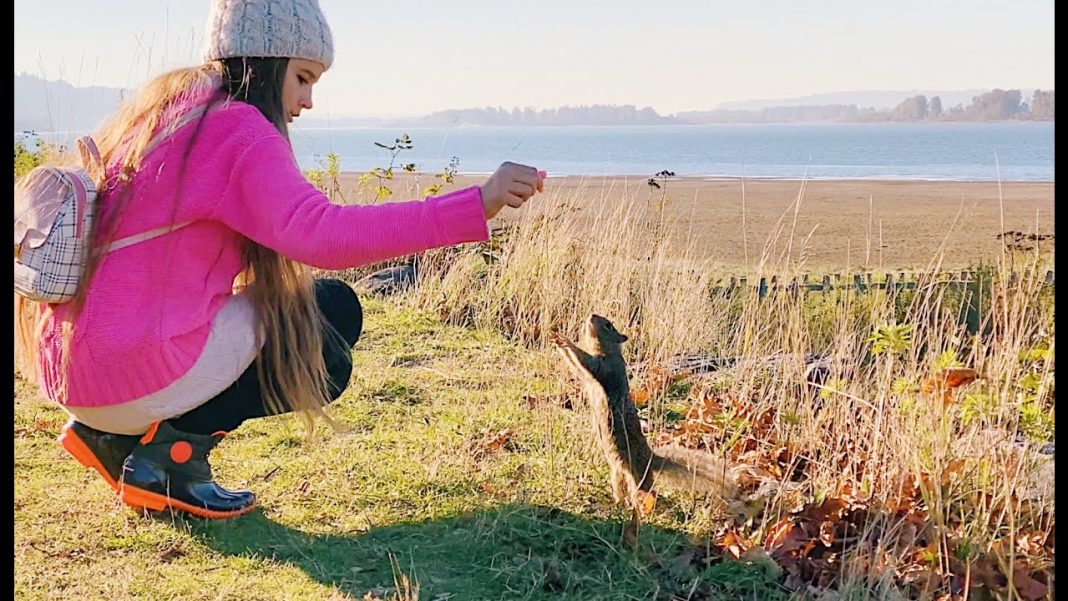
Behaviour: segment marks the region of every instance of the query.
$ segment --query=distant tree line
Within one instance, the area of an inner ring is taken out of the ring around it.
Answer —
[[[1029,103],[1024,100],[1020,90],[995,89],[973,98],[970,105],[959,104],[945,108],[940,97],[919,95],[907,98],[892,109],[859,108],[854,104],[839,104],[771,107],[758,110],[726,110],[688,111],[669,116],[661,115],[649,106],[640,109],[633,105],[566,106],[549,109],[488,107],[437,111],[422,118],[420,124],[430,126],[478,125],[483,126],[647,125],[733,123],[836,122],[994,121],[1011,120],[1054,121],[1054,90],[1035,90]]]
[[[1035,90],[1030,105],[1022,99],[1022,92],[1017,89],[1007,90],[995,89],[974,98],[968,107],[961,104],[945,108],[937,95],[929,99],[922,95],[914,96],[906,99],[890,111],[876,111],[869,109],[860,113],[858,120],[863,121],[986,121],[1017,120],[1054,121],[1054,90]]]

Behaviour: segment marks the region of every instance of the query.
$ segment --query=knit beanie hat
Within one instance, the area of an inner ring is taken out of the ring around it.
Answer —
[[[334,50],[331,32],[316,0],[212,0],[205,33],[205,60],[209,61],[235,57],[274,57],[297,58],[318,61],[328,69],[333,61]]]

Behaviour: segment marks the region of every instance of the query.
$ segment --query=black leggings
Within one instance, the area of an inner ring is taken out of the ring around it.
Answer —
[[[323,335],[324,359],[329,378],[328,388],[331,400],[336,400],[348,385],[352,370],[351,351],[362,331],[362,308],[354,291],[346,284],[338,280],[323,279],[315,281],[315,294],[318,305],[326,320],[340,335],[346,345],[341,345],[336,336]],[[247,420],[271,415],[262,396],[257,371],[258,358],[239,378],[234,384],[206,403],[179,417],[169,420],[170,425],[179,430],[195,434],[211,434],[219,431],[230,432]]]

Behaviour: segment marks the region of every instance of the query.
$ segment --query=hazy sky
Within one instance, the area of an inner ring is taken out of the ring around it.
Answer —
[[[881,0],[877,1],[785,0],[720,1],[646,0],[543,0],[534,3],[505,0],[398,1],[320,0],[335,37],[336,63],[315,89],[316,116],[421,115],[438,109],[491,106],[543,108],[594,103],[650,105],[662,113],[711,108],[724,101],[764,98],[784,98],[834,91],[993,88],[1049,89],[1054,85],[1054,0]],[[165,68],[198,63],[209,0],[15,0],[15,70],[83,85],[133,87]]]

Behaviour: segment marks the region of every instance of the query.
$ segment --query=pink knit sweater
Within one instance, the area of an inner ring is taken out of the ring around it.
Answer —
[[[188,371],[203,351],[215,315],[231,295],[234,278],[243,269],[241,251],[247,238],[294,260],[322,269],[344,269],[437,247],[488,239],[488,231],[478,186],[421,201],[365,206],[336,206],[302,176],[288,141],[252,106],[234,101],[226,107],[208,115],[193,140],[196,121],[182,128],[146,157],[127,190],[132,194],[114,237],[120,238],[172,224],[193,221],[190,227],[108,254],[90,283],[85,306],[75,322],[68,373],[68,405],[103,406],[131,401],[159,391]],[[62,323],[70,318],[68,308],[59,304],[46,325],[39,357],[43,394],[58,402]],[[114,193],[100,196],[105,211]],[[187,168],[182,170],[183,154],[188,150]]]

